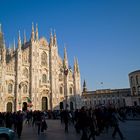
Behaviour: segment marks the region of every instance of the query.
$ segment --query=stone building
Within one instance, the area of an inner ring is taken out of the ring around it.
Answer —
[[[129,74],[129,80],[131,91],[131,95],[133,96],[140,95],[140,70],[136,70],[138,71],[134,71],[130,73]]]
[[[131,92],[131,94],[129,97],[128,96],[126,100],[128,101],[130,106],[135,106],[139,105],[140,107],[140,70],[135,70],[137,71],[134,71],[130,73],[129,74],[129,80]]]
[[[84,105],[88,107],[88,108],[92,107],[94,108],[99,106],[103,106],[101,105],[108,107],[108,106],[112,106],[118,108],[126,106],[126,103],[125,98],[131,94],[130,89],[131,88],[117,89],[102,89],[94,91],[88,91],[86,87],[86,83],[84,80],[83,89],[82,95],[83,105]]]
[[[26,39],[26,36],[24,32],[24,38],[22,43],[19,31],[17,47],[14,42],[13,48],[8,48],[6,47],[2,30],[0,25],[0,111],[11,111],[32,109],[33,110],[43,110],[64,109],[65,107],[69,107],[69,109],[80,108],[80,97],[81,91],[80,76],[80,72],[77,58],[74,61],[74,68],[73,70],[69,68],[68,60],[67,56],[66,47],[64,50],[64,58],[62,59],[58,53],[58,47],[56,34],[55,32],[53,36],[50,32],[50,38],[49,43],[45,37],[40,37],[39,39],[38,28],[36,24],[36,30],[34,30],[34,26],[32,23],[32,27],[31,36],[28,42]]]

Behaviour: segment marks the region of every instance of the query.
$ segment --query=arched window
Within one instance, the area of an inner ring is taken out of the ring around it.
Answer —
[[[47,64],[47,55],[44,51],[41,56],[41,65],[46,66]]]
[[[24,85],[23,88],[23,93],[27,93],[27,85]]]
[[[27,78],[28,78],[28,69],[26,67],[23,71],[23,75]]]
[[[69,93],[72,94],[73,90],[71,86],[69,89]]]
[[[138,79],[138,74],[136,77],[136,84],[138,85],[139,84]]]
[[[43,74],[42,77],[42,82],[45,83],[47,82],[47,78],[46,74]]]
[[[135,95],[136,95],[136,88],[134,86],[132,89],[132,94]]]
[[[60,89],[60,94],[63,94],[63,88],[61,86],[60,88],[59,91]]]
[[[140,86],[138,86],[138,93],[140,96]]]
[[[132,77],[131,75],[130,80],[131,85],[133,85],[133,75]]]
[[[8,83],[8,93],[12,93],[13,87],[14,86],[10,83],[9,85]]]

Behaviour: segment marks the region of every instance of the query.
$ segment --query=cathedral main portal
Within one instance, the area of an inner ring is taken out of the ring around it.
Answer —
[[[64,109],[63,102],[60,102],[60,110]]]
[[[12,112],[12,104],[13,103],[9,102],[7,104],[7,112]]]
[[[25,102],[23,102],[22,110],[25,111],[27,110],[27,103]]]
[[[42,97],[42,111],[44,111],[48,110],[48,98],[46,97]]]

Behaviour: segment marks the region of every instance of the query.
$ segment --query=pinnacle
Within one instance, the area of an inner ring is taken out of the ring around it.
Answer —
[[[2,26],[0,22],[0,34],[2,31]]]

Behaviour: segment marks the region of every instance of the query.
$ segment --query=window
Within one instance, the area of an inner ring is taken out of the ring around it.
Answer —
[[[28,78],[28,69],[26,67],[23,71],[23,75],[27,78]]]
[[[138,86],[138,93],[140,96],[140,86]]]
[[[131,75],[130,80],[131,85],[133,85],[133,77]]]
[[[90,101],[90,105],[92,105],[91,99]]]
[[[119,105],[120,102],[120,99],[117,100]]]
[[[72,88],[72,87],[70,87],[69,92],[71,95],[73,91]]]
[[[27,93],[27,85],[24,85],[23,88],[23,93]]]
[[[44,51],[41,56],[41,65],[46,66],[47,64],[47,55]]]
[[[113,104],[115,104],[115,99],[113,99]]]
[[[10,83],[8,86],[8,93],[12,93],[13,87],[14,86]]]
[[[135,95],[136,93],[136,88],[134,86],[132,89],[132,94]]]
[[[43,74],[42,77],[42,82],[45,83],[47,82],[47,78],[46,74]]]
[[[63,88],[61,86],[60,88],[59,91],[60,89],[60,94],[63,94]]]
[[[138,85],[139,84],[138,80],[138,76],[136,76],[136,84]]]

